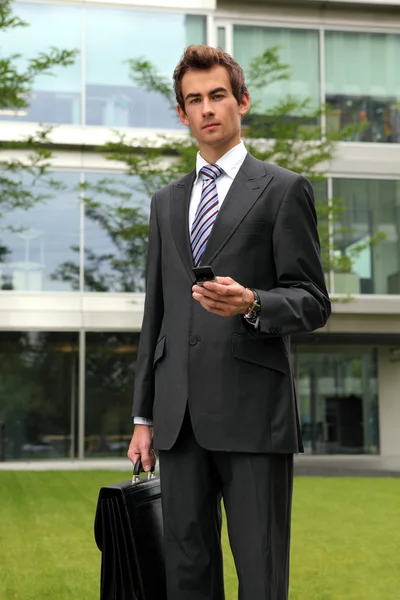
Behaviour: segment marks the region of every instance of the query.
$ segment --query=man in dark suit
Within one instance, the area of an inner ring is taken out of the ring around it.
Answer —
[[[195,170],[158,192],[152,199],[147,271],[147,293],[138,355],[133,412],[135,427],[128,455],[134,463],[140,455],[146,471],[154,458],[150,449],[154,430],[154,445],[159,451],[165,538],[168,600],[220,600],[224,599],[220,537],[220,498],[224,498],[230,542],[238,574],[240,600],[287,600],[288,592],[290,524],[294,453],[303,451],[290,356],[290,334],[323,328],[330,314],[330,303],[322,270],[312,187],[303,176],[253,158],[240,141],[241,119],[251,107],[242,69],[228,54],[208,46],[190,46],[173,73],[178,113],[183,124],[190,127],[200,146]],[[218,280],[195,286],[193,265],[211,265]]]

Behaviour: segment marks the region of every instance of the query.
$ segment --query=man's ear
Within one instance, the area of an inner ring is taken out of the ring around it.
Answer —
[[[178,103],[176,107],[179,118],[183,125],[188,126],[189,126],[189,121],[185,112],[179,104]]]
[[[239,113],[242,117],[249,111],[250,107],[250,96],[248,92],[246,90],[243,95],[242,99],[239,105]]]

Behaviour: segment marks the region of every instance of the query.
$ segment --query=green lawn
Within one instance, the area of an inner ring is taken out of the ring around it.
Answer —
[[[295,485],[292,542],[291,600],[395,600],[400,597],[400,479],[376,479],[296,478]],[[127,479],[127,472],[13,472],[1,471],[0,477],[0,600],[99,600],[98,588],[100,556],[93,538],[93,519],[98,490],[101,485]],[[230,553],[226,552],[226,576],[227,600],[235,600],[235,576]],[[226,536],[223,543],[227,549]]]

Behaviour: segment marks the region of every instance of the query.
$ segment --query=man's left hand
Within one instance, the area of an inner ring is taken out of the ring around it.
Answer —
[[[194,285],[192,289],[192,295],[195,300],[199,302],[204,309],[214,314],[224,317],[229,317],[241,314],[245,314],[254,301],[254,295],[252,291],[244,287],[240,284],[229,277],[217,277],[217,281],[206,281],[203,286]]]

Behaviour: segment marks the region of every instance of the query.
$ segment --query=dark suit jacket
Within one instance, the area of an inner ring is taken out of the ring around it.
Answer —
[[[319,244],[312,188],[305,178],[285,169],[261,162],[248,154],[223,203],[210,236],[200,264],[212,266],[217,276],[229,276],[243,285],[258,290],[262,307],[258,330],[244,322],[242,316],[223,318],[205,311],[192,297],[193,265],[189,237],[188,211],[195,170],[154,195],[151,207],[145,310],[137,361],[133,415],[154,419],[154,448],[169,450],[177,439],[188,402],[193,427],[198,443],[206,449],[264,453],[290,453],[302,451],[302,447],[290,353],[290,333],[311,331],[325,325],[331,310],[319,253]]]

